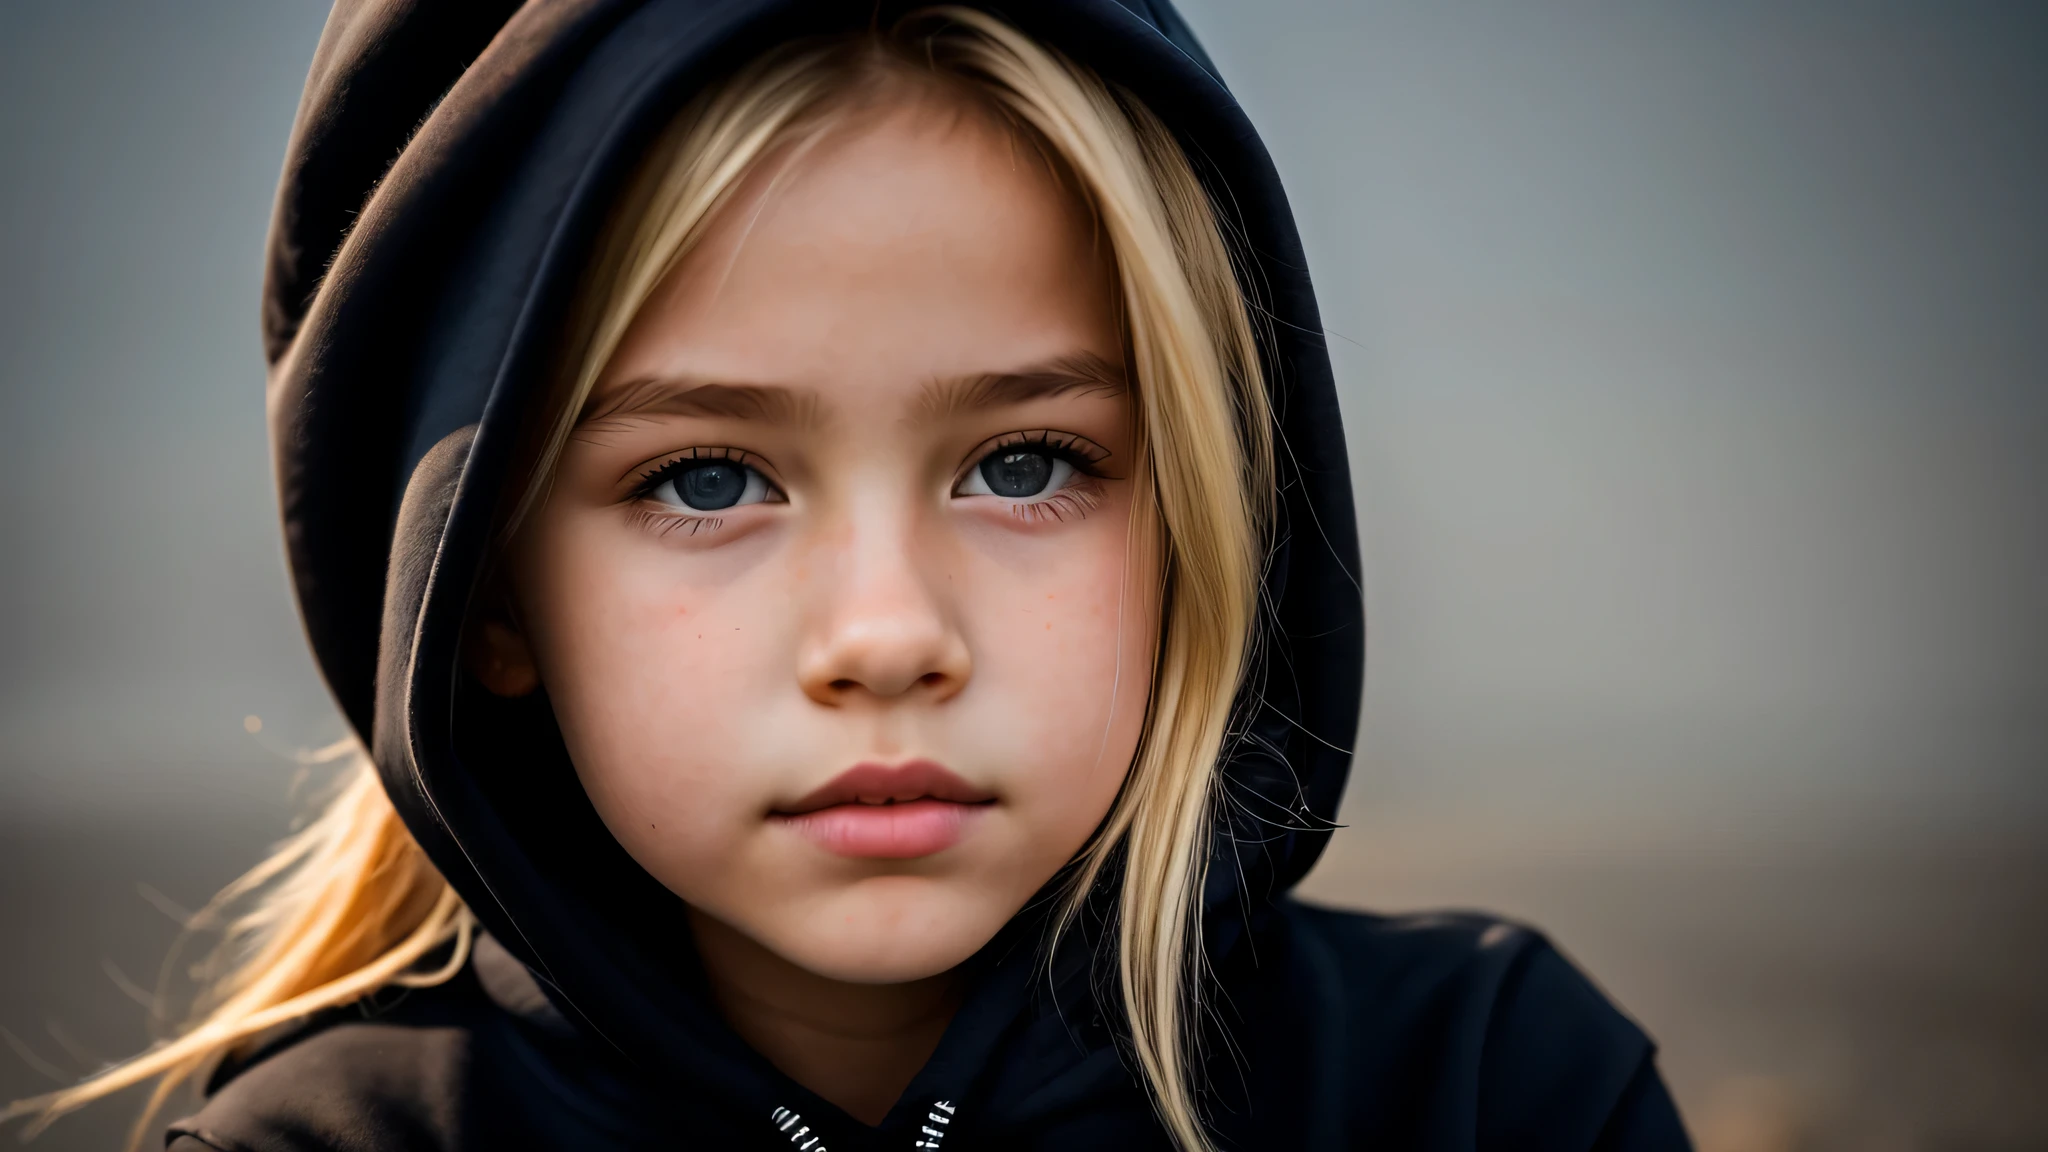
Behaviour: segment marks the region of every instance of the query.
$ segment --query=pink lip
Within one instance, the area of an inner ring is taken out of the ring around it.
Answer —
[[[834,854],[855,858],[908,859],[932,855],[959,842],[968,826],[995,797],[932,761],[916,760],[895,767],[868,762],[855,766],[804,797],[774,812],[772,817]]]

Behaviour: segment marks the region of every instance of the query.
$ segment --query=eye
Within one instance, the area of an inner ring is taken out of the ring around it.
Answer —
[[[1078,434],[1049,430],[1008,434],[984,443],[977,451],[983,452],[957,481],[954,496],[993,496],[1010,503],[1011,509],[1022,516],[1028,508],[1034,517],[1043,514],[1061,520],[1085,514],[1088,493],[1100,489],[1098,468],[1111,452]]]
[[[773,488],[759,471],[736,460],[715,459],[711,460],[682,460],[662,470],[646,492],[648,498],[678,510],[693,512],[713,512],[768,500]]]
[[[998,448],[982,458],[963,480],[958,489],[959,495],[991,495],[1014,500],[1026,500],[1046,497],[1058,492],[1072,482],[1076,470],[1072,462],[1053,452],[1034,445],[1011,445]]]

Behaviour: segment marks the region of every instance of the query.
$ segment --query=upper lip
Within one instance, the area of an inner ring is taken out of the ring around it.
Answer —
[[[856,765],[796,801],[775,809],[781,815],[800,815],[838,805],[863,803],[874,804],[930,799],[967,804],[983,803],[995,799],[992,793],[976,787],[938,763],[927,760],[913,760],[895,766],[867,761]]]

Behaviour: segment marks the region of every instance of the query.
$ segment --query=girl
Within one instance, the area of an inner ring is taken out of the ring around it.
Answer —
[[[574,0],[518,5],[343,0],[327,26],[306,91],[276,210],[265,306],[272,420],[291,564],[311,643],[369,758],[320,819],[228,895],[257,899],[209,1012],[184,1037],[45,1102],[54,1113],[136,1082],[202,1079],[209,1102],[169,1130],[173,1150],[619,1148],[1684,1148],[1646,1038],[1532,931],[1471,916],[1387,919],[1313,909],[1289,898],[1333,826],[1358,714],[1363,634],[1345,444],[1304,261],[1270,161],[1204,55],[1162,0],[1082,0],[916,10],[824,0]]]

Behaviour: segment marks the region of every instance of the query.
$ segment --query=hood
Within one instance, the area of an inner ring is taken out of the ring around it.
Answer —
[[[764,1097],[762,1061],[725,1032],[694,980],[678,902],[631,861],[603,828],[575,780],[544,700],[497,701],[459,674],[459,638],[529,399],[541,390],[551,343],[606,211],[649,139],[697,89],[783,38],[865,25],[898,6],[855,0],[340,0],[319,43],[290,144],[270,235],[263,312],[270,419],[291,574],[318,664],[412,834],[493,936],[527,966],[571,1016],[638,1066],[711,1087],[764,1114],[790,1100]],[[1332,376],[1303,252],[1276,172],[1256,133],[1179,16],[1161,0],[1034,0],[987,8],[1134,93],[1177,133],[1225,219],[1256,314],[1280,447],[1278,513],[1257,664],[1241,699],[1244,737],[1227,761],[1205,925],[1212,953],[1229,952],[1266,905],[1308,871],[1324,846],[1343,791],[1360,703],[1364,635],[1350,475]],[[949,1037],[934,1063],[962,1069],[984,1063],[1027,982],[1010,975],[1011,993],[977,995],[954,1030],[982,1037],[963,1050]]]

